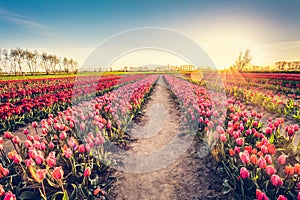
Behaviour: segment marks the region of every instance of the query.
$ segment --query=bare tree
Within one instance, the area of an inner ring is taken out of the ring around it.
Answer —
[[[65,57],[64,56],[62,63],[63,69],[64,67],[64,72],[68,73],[69,69],[69,60]]]
[[[57,71],[57,66],[59,62],[59,60],[57,56],[55,55],[50,55],[48,56],[49,68],[50,72],[54,73],[54,75]]]
[[[15,48],[17,49],[11,49],[10,54],[13,67],[13,72],[14,70],[15,75],[17,75],[18,70],[20,74],[23,74],[22,65],[23,60],[24,56],[23,50],[19,48]]]
[[[235,62],[235,64],[230,68],[232,69],[240,72],[243,71],[244,68],[248,67],[252,59],[252,56],[250,55],[250,51],[249,49],[245,49],[247,50],[243,53],[244,52],[240,52],[238,57]]]
[[[31,52],[27,50],[25,51],[24,52],[24,60],[26,63],[28,67],[30,74],[33,75],[36,70],[37,63],[38,53],[37,51]]]
[[[78,64],[75,60],[71,59],[69,61],[70,70],[68,71],[72,73],[77,73],[77,72],[78,68],[77,70]]]
[[[19,48],[12,49],[8,50],[6,49],[0,48],[0,72],[5,72],[11,74],[17,75],[18,73],[22,74],[29,71],[32,76],[37,70],[39,63],[46,73],[47,74],[60,72],[64,71],[68,73],[72,72],[73,73],[78,71],[78,64],[75,60],[64,57],[63,59],[55,55],[49,55],[44,52],[41,54],[36,50],[33,52]]]
[[[48,54],[44,52],[45,53],[42,53],[41,57],[41,61],[42,69],[43,67],[47,75],[50,73],[50,66],[51,68],[50,64],[51,66],[50,61],[50,56],[46,55]]]

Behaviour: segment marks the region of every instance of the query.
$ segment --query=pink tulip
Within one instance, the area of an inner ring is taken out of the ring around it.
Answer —
[[[282,165],[285,165],[286,163],[286,158],[287,156],[283,154],[282,156],[281,154],[278,158],[278,163]]]
[[[277,175],[273,174],[271,177],[271,179],[270,179],[272,184],[276,187],[279,187],[283,185],[283,182],[281,178]]]
[[[271,176],[272,175],[276,173],[276,169],[273,167],[275,166],[269,165],[266,167],[266,173]]]
[[[244,167],[243,166],[240,170],[240,175],[242,179],[246,179],[250,177],[250,174],[248,170]]]

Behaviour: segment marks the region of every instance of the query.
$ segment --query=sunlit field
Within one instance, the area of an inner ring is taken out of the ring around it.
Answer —
[[[33,199],[68,200],[86,199],[97,200],[199,199],[236,200],[300,200],[300,54],[298,1],[281,2],[255,1],[249,2],[227,1],[222,2],[190,1],[114,1],[64,2],[47,1],[0,2],[0,200],[28,200]]]

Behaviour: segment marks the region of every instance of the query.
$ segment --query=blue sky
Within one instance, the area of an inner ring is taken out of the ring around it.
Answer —
[[[87,1],[55,0],[44,0],[40,1],[32,0],[0,0],[0,46],[6,48],[20,47],[45,51],[63,56],[73,57],[81,63],[96,46],[104,40],[122,31],[143,27],[158,27],[169,28],[185,34],[202,46],[218,67],[226,67],[232,63],[240,51],[250,47],[253,54],[253,63],[263,65],[272,64],[277,60],[291,60],[299,58],[300,52],[300,0],[268,0],[236,1],[230,0],[222,1],[160,0],[127,0],[101,1],[91,0]],[[118,62],[119,65],[133,65],[144,64],[145,58],[152,56],[156,62],[160,62],[159,54],[147,52],[142,60],[133,54]],[[170,57],[170,65],[173,61],[179,63],[179,59]],[[163,64],[169,61],[165,59]]]

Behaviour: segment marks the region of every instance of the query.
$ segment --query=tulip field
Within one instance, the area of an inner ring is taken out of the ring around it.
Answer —
[[[222,174],[223,193],[232,199],[256,199],[260,200],[273,199],[300,199],[300,147],[299,138],[300,106],[300,74],[287,74],[220,72],[219,76],[222,84],[218,84],[206,71],[203,80],[196,82],[181,74],[135,74],[95,76],[85,76],[58,78],[43,78],[23,80],[0,80],[0,199],[109,199],[110,188],[117,177],[113,175],[111,155],[109,146],[113,144],[122,148],[131,143],[126,134],[129,126],[141,113],[158,84],[158,80],[163,81],[172,99],[181,111],[180,122],[184,122],[184,129],[195,138],[195,142],[208,148],[216,170]]]

